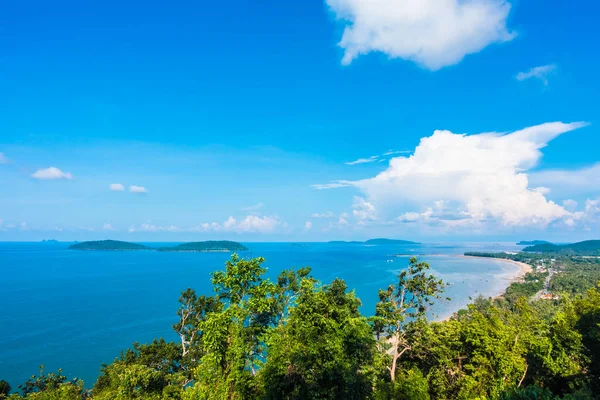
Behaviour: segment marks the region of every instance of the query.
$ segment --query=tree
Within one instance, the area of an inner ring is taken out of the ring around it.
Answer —
[[[442,281],[427,273],[430,268],[426,262],[420,262],[414,257],[410,259],[408,268],[400,272],[398,276],[398,281],[395,285],[391,285],[385,290],[379,290],[379,301],[376,306],[375,316],[371,319],[379,342],[379,350],[389,355],[390,360],[387,368],[389,372],[391,381],[395,381],[398,361],[403,354],[412,349],[412,343],[410,339],[410,331],[416,328],[426,320],[428,307],[432,305],[434,300],[441,298],[440,294],[444,291],[446,284]]]
[[[295,305],[290,310],[286,323],[279,325],[270,337],[266,362],[260,375],[264,383],[267,399],[361,399],[368,398],[372,390],[372,384],[369,369],[375,351],[372,331],[366,318],[359,314],[360,301],[353,292],[347,292],[347,287],[343,280],[336,279],[329,285],[318,287],[313,280],[303,278]]]
[[[0,398],[3,396],[8,396],[11,390],[11,388],[8,382],[4,380],[0,380]]]
[[[125,351],[112,364],[102,366],[101,374],[94,386],[93,393],[95,399],[112,399],[116,397],[124,399],[142,399],[161,398],[166,394],[181,393],[185,384],[190,381],[191,372],[184,368],[182,361],[183,357],[177,344],[160,339],[148,344],[142,344],[134,343],[133,348]]]
[[[206,318],[207,314],[221,311],[223,304],[215,297],[200,296],[198,297],[193,289],[189,288],[183,292],[179,300],[180,304],[177,314],[180,318],[179,322],[173,325],[173,328],[180,338],[181,342],[181,354],[184,361],[184,366],[191,370],[196,364],[203,354],[202,341],[202,331],[199,330],[199,326]]]
[[[260,389],[257,385],[255,377],[258,369],[262,365],[266,350],[265,343],[267,336],[279,313],[280,307],[277,297],[278,287],[268,280],[262,279],[266,270],[262,265],[265,259],[259,258],[244,260],[233,254],[231,259],[227,261],[225,270],[212,273],[212,281],[217,298],[222,306],[219,310],[206,313],[204,317],[198,324],[198,329],[201,333],[202,357],[195,371],[196,383],[190,395],[202,399],[221,399],[254,398],[258,396]]]

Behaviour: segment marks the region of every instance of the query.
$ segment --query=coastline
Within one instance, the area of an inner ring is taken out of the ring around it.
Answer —
[[[506,279],[506,284],[503,289],[489,298],[496,299],[502,297],[505,293],[509,286],[513,283],[521,281],[526,274],[533,271],[533,267],[530,265],[525,263],[507,259],[489,257],[471,256],[457,254],[451,256],[459,258],[465,258],[484,259],[508,263],[519,267],[511,277]],[[458,310],[456,310],[449,314],[441,315],[431,321],[435,322],[445,322],[451,319],[455,315]],[[429,254],[424,256],[431,257],[440,256],[449,256],[442,254]]]
[[[519,266],[521,271],[511,279],[511,283],[518,280],[522,278],[528,273],[532,272],[533,270],[532,266],[528,264],[521,262],[508,259],[490,257],[470,256],[464,255],[459,255],[459,257],[470,258],[485,259],[485,258],[494,260],[508,263]]]

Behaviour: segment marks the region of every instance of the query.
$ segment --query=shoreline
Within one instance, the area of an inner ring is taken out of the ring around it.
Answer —
[[[492,299],[497,299],[503,296],[510,285],[516,282],[520,282],[526,274],[533,271],[533,267],[530,265],[525,263],[508,259],[497,258],[491,257],[471,256],[456,254],[457,255],[449,255],[457,258],[465,258],[484,259],[508,263],[519,267],[515,274],[509,278],[506,278],[506,286],[501,291],[494,295],[489,297]],[[455,315],[458,310],[457,310],[448,315],[441,316],[437,319],[433,319],[432,322],[445,322],[451,319]],[[428,257],[442,256],[447,257],[447,254],[427,254],[429,255],[422,255]]]

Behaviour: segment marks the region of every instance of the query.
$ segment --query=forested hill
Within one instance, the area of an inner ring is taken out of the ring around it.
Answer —
[[[594,256],[600,256],[600,240],[590,240],[586,241],[566,245],[540,244],[527,247],[522,250],[525,252],[534,252],[554,254],[587,256],[585,255]]]
[[[231,241],[205,241],[203,242],[197,242],[187,243],[172,247],[165,247],[157,249],[160,251],[199,252],[217,252],[221,251],[225,252],[240,251],[244,251],[248,250],[245,246],[239,243]]]
[[[119,250],[151,250],[150,248],[139,244],[121,241],[111,240],[103,240],[99,241],[88,241],[74,244],[68,247],[72,250],[101,250],[105,251],[112,250],[114,251]]]

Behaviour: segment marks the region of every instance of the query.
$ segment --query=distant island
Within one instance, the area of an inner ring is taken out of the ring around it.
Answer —
[[[557,245],[548,243],[544,244],[539,244],[527,247],[522,250],[524,252],[532,252],[567,255],[590,256],[600,256],[600,240],[589,240],[587,241],[579,242],[571,244]]]
[[[152,250],[149,247],[139,244],[121,241],[109,240],[102,240],[98,241],[87,241],[74,244],[68,247],[68,249],[75,250],[103,250],[107,251],[112,250],[112,251],[123,250]]]
[[[378,238],[374,239],[370,239],[365,241],[329,241],[328,244],[360,244],[381,245],[399,244],[404,245],[415,245],[420,243],[404,240],[391,239],[383,238]]]
[[[206,241],[202,242],[197,242],[187,243],[172,247],[166,247],[158,248],[157,251],[180,252],[223,252],[244,251],[248,250],[245,246],[239,243],[231,241]]]
[[[533,240],[531,241],[521,241],[517,243],[517,245],[532,246],[536,245],[551,244],[550,242],[542,240]]]
[[[248,249],[240,243],[229,241],[210,241],[186,243],[171,247],[167,247],[153,248],[139,244],[121,241],[109,240],[103,240],[99,241],[89,241],[73,244],[67,249],[76,250],[115,251],[135,251],[144,250],[168,252],[221,252],[244,251]]]

